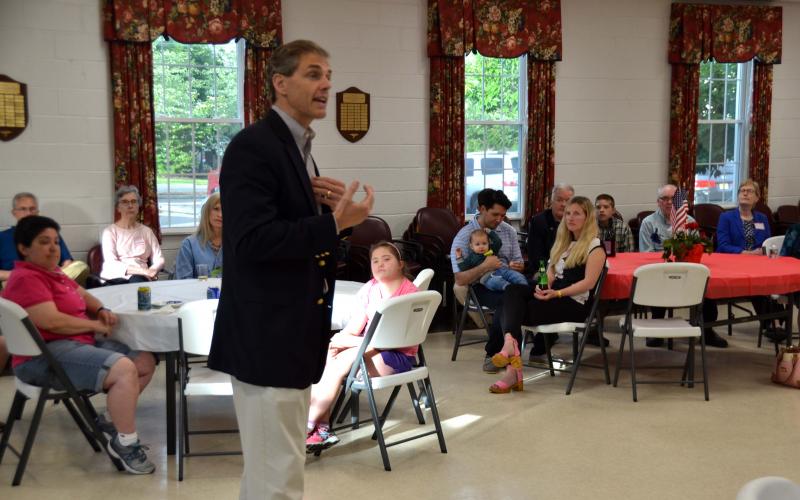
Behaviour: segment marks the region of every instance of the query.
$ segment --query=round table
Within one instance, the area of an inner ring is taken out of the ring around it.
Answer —
[[[178,351],[177,309],[169,306],[143,311],[138,310],[137,291],[140,286],[149,286],[151,290],[151,302],[156,305],[172,301],[188,302],[205,299],[207,287],[221,287],[221,278],[210,278],[205,281],[194,279],[158,281],[147,283],[134,283],[89,289],[88,292],[97,298],[117,315],[119,321],[111,337],[135,349],[152,352],[171,352]],[[336,330],[343,328],[350,316],[357,292],[362,287],[363,283],[348,281],[336,281],[331,329]]]
[[[800,261],[790,257],[769,258],[765,256],[753,255],[713,253],[703,255],[701,263],[709,268],[710,274],[706,297],[712,299],[778,294],[787,294],[800,290]],[[645,264],[664,263],[660,252],[644,252],[642,253],[619,253],[614,257],[608,257],[608,271],[600,297],[605,300],[628,299],[635,269]]]

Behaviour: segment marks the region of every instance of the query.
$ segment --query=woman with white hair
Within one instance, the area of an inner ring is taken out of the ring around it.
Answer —
[[[151,229],[137,221],[141,203],[141,197],[136,186],[120,186],[115,195],[116,210],[121,214],[119,220],[105,228],[102,235],[102,251],[104,260],[101,275],[107,284],[118,284],[132,282],[145,282],[157,279],[158,272],[162,269],[165,263],[158,240]]]
[[[209,272],[217,271],[214,275],[221,273],[222,265],[222,211],[219,193],[213,193],[202,206],[199,225],[196,233],[184,239],[176,259],[176,279],[186,279],[197,278],[197,265],[205,264]]]

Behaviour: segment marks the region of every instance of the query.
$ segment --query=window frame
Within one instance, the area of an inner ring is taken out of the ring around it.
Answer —
[[[238,118],[201,118],[165,116],[156,114],[156,107],[154,101],[153,116],[154,131],[159,123],[209,124],[216,125],[240,125],[241,129],[245,128],[244,104],[245,39],[235,40],[235,45],[237,50],[236,61],[237,114]],[[196,233],[198,226],[202,205],[196,202],[198,193],[197,186],[198,176],[196,158],[195,128],[193,125],[191,129],[192,139],[191,147],[192,165],[192,191],[195,195],[194,199],[193,216],[197,223],[191,226],[179,226],[161,225],[161,232],[165,235],[186,235]],[[187,71],[199,67],[191,64],[170,64],[156,63],[154,59],[153,66],[153,86],[162,85],[162,92],[166,97],[166,73],[167,67],[184,67]],[[173,215],[168,207],[163,215],[160,207],[158,211],[159,223],[162,219],[169,221]],[[157,168],[156,164],[156,191],[160,196]],[[189,72],[189,87],[186,92],[191,93],[191,72]],[[222,155],[218,160],[217,171],[221,168]],[[214,80],[214,88],[216,94],[217,77],[215,73]],[[160,72],[161,79],[156,80],[156,73]],[[169,193],[169,179],[168,177],[166,193]],[[225,44],[214,44],[210,43],[205,45],[213,46]],[[154,148],[158,140],[157,136],[154,140]],[[166,150],[167,157],[169,157],[169,149]],[[168,39],[175,43],[181,43],[174,40]],[[228,65],[222,68],[230,68]],[[214,68],[219,66],[210,66]]]
[[[463,177],[464,185],[463,190],[465,198],[464,208],[465,216],[469,217],[475,214],[467,212],[469,202],[467,195],[466,154],[467,156],[466,146],[468,141],[467,134],[467,127],[472,125],[485,126],[517,126],[519,133],[518,159],[519,169],[518,177],[517,204],[518,212],[508,212],[507,219],[514,221],[521,221],[524,217],[526,201],[526,162],[528,115],[528,87],[527,64],[527,53],[515,58],[519,61],[518,68],[518,120],[514,121],[508,120],[468,120],[466,111],[467,101],[465,94],[464,101],[464,141],[465,149],[464,156],[465,160]],[[485,99],[485,86],[486,76],[485,65],[481,66],[481,71],[482,98]],[[481,57],[489,59],[496,59],[485,56],[475,53]],[[467,75],[466,69],[464,82],[466,87]],[[481,100],[482,104],[485,112],[485,103]],[[484,149],[484,158],[488,150]],[[469,54],[464,57],[465,63]]]
[[[739,163],[735,171],[735,176],[731,190],[732,198],[730,202],[704,202],[715,204],[723,208],[732,208],[738,205],[737,195],[739,183],[748,178],[749,152],[749,142],[751,126],[753,80],[753,60],[743,63],[731,63],[737,65],[737,81],[742,80],[736,97],[737,115],[740,118],[702,119],[698,108],[698,125],[697,140],[699,149],[701,125],[735,125],[740,124],[740,130],[736,138],[739,142],[738,146],[735,146],[734,155],[738,155]],[[703,98],[702,93],[698,100],[698,106],[711,101],[710,96]],[[710,76],[710,81],[724,81],[726,90],[731,79],[721,79]],[[711,149],[709,148],[709,160],[706,164],[710,166],[716,162],[711,162]],[[695,179],[699,164],[695,155]],[[719,64],[731,64],[712,61],[700,64],[714,63]],[[708,140],[713,141],[713,136]],[[701,94],[703,88],[701,83]]]

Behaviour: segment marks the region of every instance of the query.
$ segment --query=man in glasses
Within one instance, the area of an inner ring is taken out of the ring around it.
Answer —
[[[14,262],[18,257],[14,242],[15,225],[0,233],[0,285],[7,281],[14,266]],[[66,275],[80,284],[84,285],[88,272],[88,266],[84,263],[73,259],[63,239],[60,239],[61,259],[60,266]],[[12,198],[12,214],[17,221],[27,216],[39,214],[38,201],[34,194],[27,192],[19,192]]]

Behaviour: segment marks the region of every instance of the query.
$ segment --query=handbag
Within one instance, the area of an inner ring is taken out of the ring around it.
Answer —
[[[791,346],[782,348],[776,358],[775,368],[772,374],[771,380],[775,383],[781,384],[796,388],[800,388],[800,346]]]

